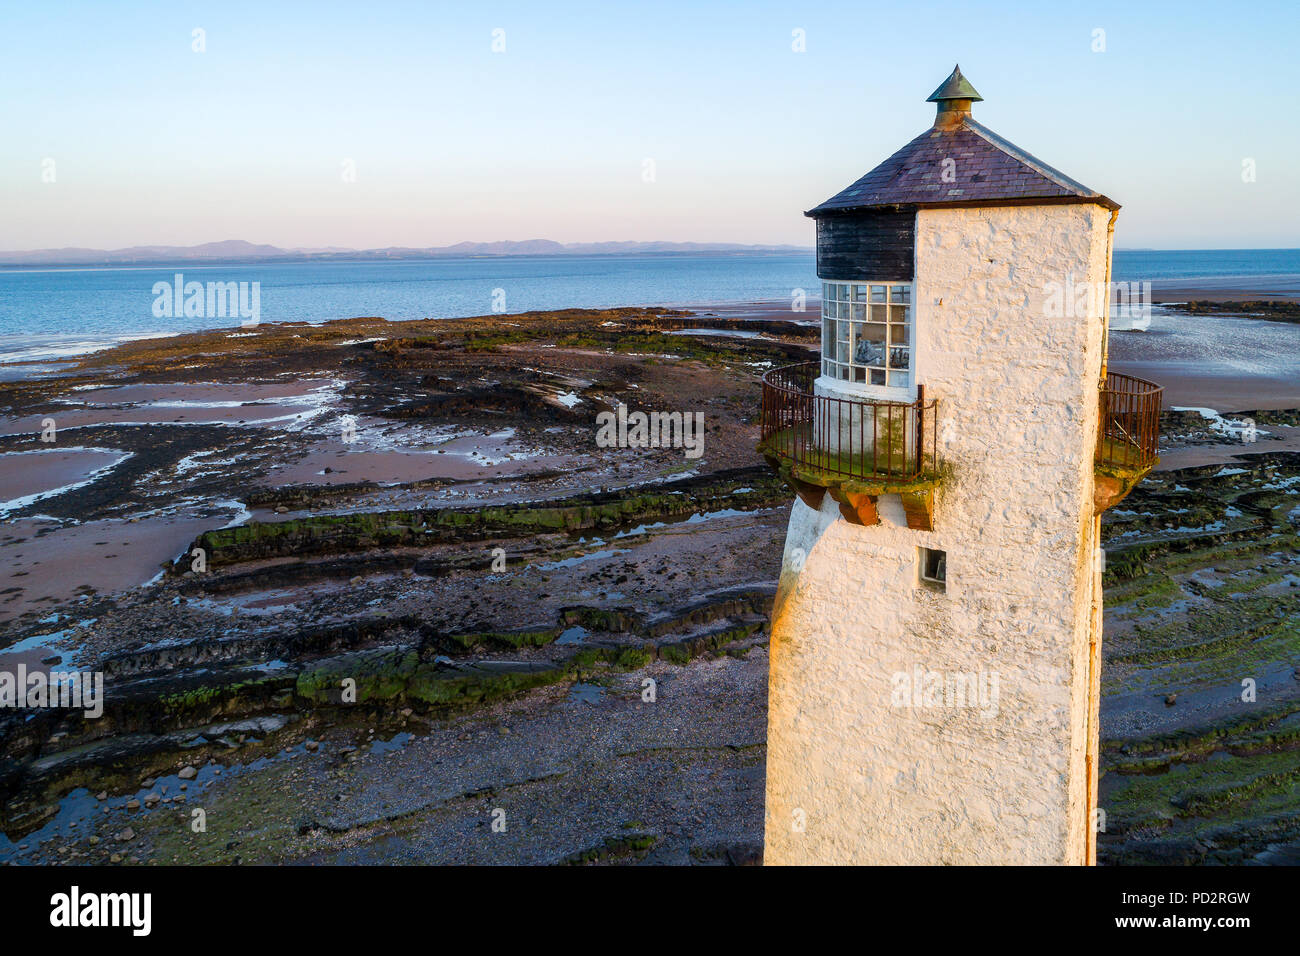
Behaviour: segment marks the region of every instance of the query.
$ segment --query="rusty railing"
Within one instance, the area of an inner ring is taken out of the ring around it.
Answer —
[[[1100,393],[1100,425],[1095,459],[1096,463],[1129,469],[1149,469],[1154,463],[1158,454],[1159,422],[1162,404],[1163,387],[1132,376],[1112,372],[1107,374],[1105,384]]]
[[[812,480],[817,473],[840,479],[877,480],[881,478],[914,479],[935,471],[937,445],[935,419],[937,401],[925,401],[924,386],[919,386],[917,401],[909,403],[837,398],[813,394],[813,385],[821,364],[812,362],[773,369],[764,374],[762,392],[762,450],[768,455],[794,464]]]

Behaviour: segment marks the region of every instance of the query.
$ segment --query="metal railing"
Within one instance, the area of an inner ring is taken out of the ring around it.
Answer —
[[[764,374],[762,392],[762,448],[766,454],[796,465],[807,475],[821,474],[843,479],[914,479],[935,471],[937,445],[935,420],[937,402],[924,400],[924,386],[918,386],[918,400],[909,403],[840,398],[813,394],[813,383],[820,371],[820,362],[810,362],[773,369]]]
[[[1146,380],[1118,373],[1108,373],[1100,394],[1101,425],[1099,429],[1095,460],[1097,464],[1128,468],[1151,468],[1158,454],[1159,422],[1162,405],[1163,388]]]

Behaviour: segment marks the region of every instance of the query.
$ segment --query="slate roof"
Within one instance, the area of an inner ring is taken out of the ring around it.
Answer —
[[[1072,179],[984,127],[965,113],[957,125],[927,130],[847,188],[805,214],[814,217],[880,206],[904,205],[941,206],[1016,204],[1042,202],[1092,202],[1118,210],[1119,204]],[[953,159],[951,183],[942,180],[945,159]]]

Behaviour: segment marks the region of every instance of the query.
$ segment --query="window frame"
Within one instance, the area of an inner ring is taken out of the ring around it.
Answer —
[[[912,281],[850,280],[824,280],[822,286],[820,369],[821,375],[843,385],[891,389],[912,389],[915,384],[915,300]],[[879,361],[871,361],[873,352],[879,355]],[[895,320],[901,312],[902,321]]]
[[[947,553],[946,549],[932,548],[924,546],[918,546],[918,581],[920,585],[938,591],[946,591],[947,580],[946,571],[946,565]],[[927,574],[927,566],[932,555],[937,557],[937,562],[942,568],[942,577],[932,577]]]

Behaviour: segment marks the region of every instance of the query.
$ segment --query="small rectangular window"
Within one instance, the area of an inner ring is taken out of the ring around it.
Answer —
[[[939,590],[946,590],[946,551],[921,547],[919,551],[920,578],[922,583]]]

